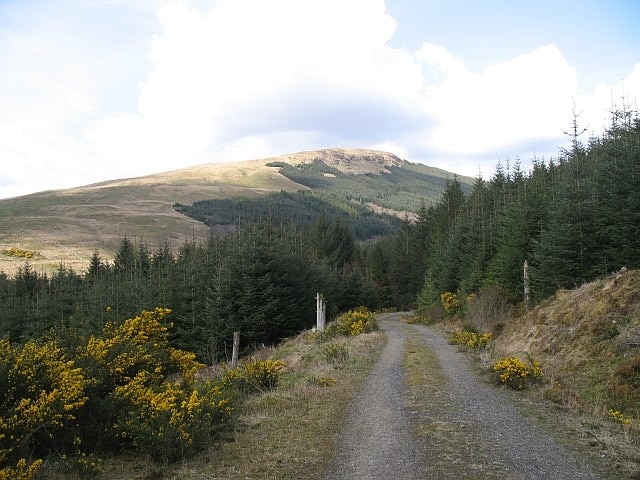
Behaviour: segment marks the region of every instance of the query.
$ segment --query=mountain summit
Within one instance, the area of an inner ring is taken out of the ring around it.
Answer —
[[[270,158],[265,160],[267,163],[280,162],[296,165],[311,163],[319,158],[328,166],[336,169],[346,174],[376,174],[389,173],[388,167],[402,167],[403,161],[394,154],[382,151],[367,149],[350,149],[334,148],[332,149],[323,149],[312,151],[307,151]]]

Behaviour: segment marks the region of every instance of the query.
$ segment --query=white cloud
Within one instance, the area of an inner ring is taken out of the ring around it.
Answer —
[[[601,133],[610,123],[611,112],[617,109],[623,108],[623,103],[628,108],[632,108],[638,110],[640,106],[640,63],[638,63],[626,78],[621,79],[616,85],[598,84],[593,93],[586,95],[580,95],[576,97],[576,111],[581,128],[586,128],[589,132],[597,134]]]
[[[495,151],[502,146],[518,143],[528,139],[556,137],[561,133],[562,124],[558,122],[567,115],[567,108],[576,89],[576,72],[566,61],[556,46],[548,45],[508,62],[488,66],[480,73],[471,72],[458,60],[441,47],[426,45],[418,52],[417,58],[442,71],[444,79],[441,83],[426,86],[425,91],[429,112],[439,121],[426,140],[430,147],[450,154],[469,155]]]
[[[185,165],[185,158],[195,163],[210,160],[212,152],[231,156],[217,159],[237,158],[237,152],[249,152],[249,145],[257,146],[252,158],[264,151],[286,153],[283,149],[302,142],[295,141],[296,136],[317,141],[308,149],[328,141],[345,141],[341,134],[350,132],[356,136],[352,141],[363,141],[369,132],[362,132],[359,125],[372,118],[402,117],[415,106],[421,87],[421,71],[409,53],[389,48],[386,44],[395,29],[395,21],[385,13],[384,2],[366,0],[301,2],[293,0],[266,2],[258,0],[218,1],[216,8],[207,13],[179,4],[167,4],[158,11],[164,32],[154,38],[151,56],[155,65],[146,80],[142,82],[137,115],[110,119],[97,123],[91,133],[102,155],[111,160],[134,156],[138,161],[153,156],[155,169]],[[379,129],[384,125],[369,125]]]
[[[436,72],[440,72],[446,77],[457,77],[464,76],[467,74],[463,59],[456,57],[443,46],[428,43],[424,43],[420,49],[416,52],[415,56],[417,60],[422,61],[435,68]]]
[[[140,43],[119,31],[108,30],[113,37],[105,41],[105,35],[96,24],[90,25],[77,12],[87,10],[87,4],[63,4],[27,2],[13,5],[12,23],[6,25],[0,20],[0,156],[3,166],[0,181],[0,198],[55,188],[64,188],[112,178],[114,171],[112,164],[107,166],[87,137],[88,127],[105,113],[100,104],[109,99],[124,96],[122,92],[112,92],[115,85],[119,86],[147,60],[137,57],[134,65],[131,58],[140,52]],[[127,18],[134,18],[134,9],[129,9]],[[126,43],[128,49],[120,50],[121,42]]]
[[[220,0],[205,8],[190,2],[159,2],[153,17],[136,18],[136,28],[113,46],[102,39],[84,47],[79,39],[60,32],[0,33],[0,153],[3,161],[35,168],[5,170],[0,181],[0,196],[174,169],[205,162],[256,158],[322,147],[371,147],[389,150],[402,157],[469,175],[489,174],[497,161],[520,155],[524,159],[534,150],[543,155],[556,153],[571,120],[572,98],[593,130],[599,131],[619,86],[600,85],[592,94],[577,92],[577,72],[556,45],[546,45],[507,61],[472,71],[461,56],[441,45],[426,43],[415,53],[388,46],[397,24],[380,0]],[[625,92],[631,102],[640,91],[640,63],[624,81]],[[114,2],[121,18],[129,18],[132,7],[126,2]],[[136,47],[128,50],[129,39],[134,39]],[[95,1],[102,9],[111,2]]]
[[[469,175],[491,171],[497,160],[536,152],[543,155],[555,154],[570,120],[572,99],[576,97],[577,73],[555,45],[546,45],[507,62],[487,66],[477,73],[466,68],[464,60],[442,46],[426,43],[414,54],[387,46],[396,26],[381,1],[357,0],[348,1],[224,0],[207,12],[176,3],[164,5],[158,13],[164,32],[154,38],[151,56],[155,66],[141,85],[137,115],[98,123],[92,134],[102,155],[113,162],[129,157],[151,172],[194,163],[252,158],[326,146],[389,146],[405,158],[430,163]]]
[[[427,110],[437,121],[420,146],[434,158],[422,157],[427,163],[472,176],[477,175],[479,170],[486,176],[492,172],[496,163],[519,157],[526,165],[534,156],[547,158],[557,155],[559,147],[567,144],[569,140],[564,132],[570,129],[574,104],[582,126],[596,134],[601,134],[608,123],[607,112],[613,104],[620,105],[623,95],[632,107],[640,91],[640,64],[636,65],[632,73],[618,86],[600,85],[592,92],[580,95],[577,90],[577,71],[567,61],[556,45],[547,45],[507,62],[487,66],[480,72],[472,72],[465,67],[464,62],[440,46],[425,44],[416,54],[416,59],[437,72],[425,71],[425,78],[441,75],[442,81],[425,84]]]

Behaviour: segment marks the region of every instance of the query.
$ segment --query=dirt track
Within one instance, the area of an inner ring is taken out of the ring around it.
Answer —
[[[424,326],[399,324],[401,313],[380,315],[381,326],[387,335],[388,341],[378,363],[350,408],[334,464],[326,479],[387,479],[391,478],[414,479],[497,479],[520,480],[548,479],[559,480],[595,480],[601,477],[529,419],[522,416],[512,403],[513,397],[483,382],[472,372],[466,357],[447,342],[439,332]],[[436,357],[443,380],[424,411],[418,412],[410,410],[409,395],[402,366],[406,335],[417,336]],[[426,424],[439,432],[422,442],[415,437],[416,428],[424,428]]]
[[[402,366],[404,343],[403,335],[395,323],[383,322],[383,328],[387,336],[387,342],[380,359],[351,406],[334,465],[327,479],[398,479],[411,480],[424,478],[423,449],[413,434],[414,428],[408,407],[408,394],[404,380]]]

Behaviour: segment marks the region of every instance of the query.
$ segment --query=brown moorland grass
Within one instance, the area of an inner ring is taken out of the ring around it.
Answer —
[[[551,388],[557,390],[557,399],[560,405],[570,403],[584,411],[605,413],[610,409],[623,411],[626,415],[640,419],[640,270],[621,272],[584,285],[571,291],[563,290],[527,314],[507,323],[502,333],[495,341],[496,355],[531,355],[542,363]]]
[[[191,238],[205,240],[209,233],[208,227],[173,210],[173,203],[188,203],[207,198],[227,198],[237,196],[258,196],[281,190],[294,191],[303,187],[285,178],[273,168],[265,166],[263,161],[249,161],[244,163],[203,165],[177,171],[130,179],[116,180],[88,186],[56,191],[43,192],[16,198],[0,200],[0,248],[20,248],[38,251],[40,256],[29,261],[36,271],[52,272],[61,264],[80,272],[86,270],[93,251],[98,251],[105,260],[111,260],[122,238],[138,239],[156,248],[166,241],[175,249]],[[12,276],[25,260],[0,254],[0,270]]]
[[[219,454],[203,464],[197,460],[186,462],[170,478],[198,478],[198,472],[205,470],[215,478],[236,479],[254,478],[271,479],[310,479],[322,477],[330,461],[334,446],[342,428],[342,421],[348,405],[377,359],[385,336],[379,332],[323,342],[306,339],[304,335],[285,344],[272,355],[289,366],[280,387],[269,393],[251,398],[246,404],[243,416],[244,428],[237,432],[235,441],[221,445]],[[348,352],[346,359],[328,356],[326,346],[334,343],[343,344]]]

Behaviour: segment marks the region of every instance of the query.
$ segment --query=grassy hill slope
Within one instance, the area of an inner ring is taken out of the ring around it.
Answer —
[[[612,473],[610,478],[623,479],[640,479],[640,270],[625,270],[571,290],[561,290],[531,311],[506,323],[505,327],[494,343],[493,360],[513,355],[525,360],[529,356],[541,363],[545,380],[541,386],[530,391],[525,403],[533,415],[543,419],[571,445],[607,466]]]
[[[209,164],[136,178],[117,180],[63,190],[42,192],[25,196],[0,200],[0,249],[18,248],[38,252],[29,262],[38,270],[50,271],[62,264],[80,271],[84,270],[93,252],[97,251],[106,259],[111,258],[120,240],[125,236],[131,239],[141,239],[155,247],[167,241],[175,248],[191,237],[205,239],[210,229],[203,224],[173,210],[174,203],[189,204],[199,200],[263,196],[271,192],[305,190],[310,188],[286,177],[273,163],[293,165],[310,164],[319,160],[353,181],[360,178],[370,184],[369,188],[376,188],[376,180],[389,175],[390,169],[409,168],[420,173],[426,202],[436,198],[445,178],[454,176],[450,173],[422,165],[409,164],[389,153],[360,149],[329,149],[304,152],[272,158],[232,163]],[[0,255],[0,270],[12,275],[23,262],[24,258]],[[372,208],[384,208],[383,202],[372,202]]]
[[[156,246],[167,240],[174,248],[193,236],[204,238],[208,232],[208,227],[175,211],[171,206],[176,202],[191,202],[205,198],[227,198],[237,196],[256,196],[280,189],[292,191],[304,188],[287,179],[259,160],[232,164],[211,164],[137,178],[111,181],[72,189],[44,192],[0,201],[0,248],[18,247],[39,252],[30,262],[38,269],[50,270],[61,263],[82,270],[93,252],[97,250],[108,259],[123,237],[143,239]],[[24,259],[0,256],[0,270],[10,274],[22,264]]]

